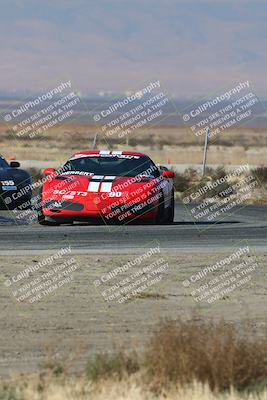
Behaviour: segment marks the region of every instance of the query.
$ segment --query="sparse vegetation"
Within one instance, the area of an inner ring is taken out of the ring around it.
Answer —
[[[262,167],[255,169],[252,171],[252,175],[253,174],[258,178],[260,182],[266,184],[267,182],[267,167]]]
[[[187,175],[189,174],[183,174],[176,172],[175,174],[174,183],[175,191],[183,193],[184,192],[190,188],[191,184],[190,176]]]
[[[267,385],[267,331],[265,337],[254,337],[249,325],[244,326],[242,337],[237,331],[235,327],[222,321],[218,323],[193,319],[189,321],[170,321],[159,325],[151,339],[144,355],[144,366],[148,373],[151,380],[159,388],[170,383],[185,385],[196,381],[207,385],[213,390],[223,391],[228,390],[232,387],[239,391],[243,391],[249,388],[257,388],[257,386]]]
[[[208,386],[195,382],[191,385],[187,385],[183,387],[179,387],[171,385],[160,393],[151,392],[147,386],[141,384],[137,377],[125,378],[122,382],[115,379],[109,379],[101,381],[101,384],[91,384],[84,378],[78,378],[70,379],[61,383],[57,380],[44,381],[45,387],[38,387],[38,378],[32,376],[27,379],[25,377],[0,384],[0,399],[3,400],[266,400],[267,392],[263,390],[260,394],[255,393],[248,395],[239,393],[234,390],[228,393],[215,393],[210,390]]]
[[[97,354],[92,361],[88,363],[87,368],[87,377],[93,381],[104,380],[112,377],[118,380],[120,380],[124,377],[131,375],[137,372],[140,368],[140,364],[136,353],[132,352],[129,354],[120,350],[119,352],[111,355],[105,354]]]
[[[89,364],[89,377],[94,380],[112,378],[121,379],[134,374],[138,371],[142,376],[143,382],[158,392],[172,385],[184,386],[199,382],[203,385],[208,385],[211,390],[216,392],[229,391],[233,388],[238,391],[255,390],[267,387],[267,334],[263,337],[254,337],[249,325],[244,326],[242,337],[237,331],[235,327],[222,321],[218,322],[197,320],[185,321],[180,319],[176,321],[167,321],[158,325],[149,341],[143,354],[137,357],[136,353],[129,354],[125,353],[109,354],[97,356],[93,362]]]
[[[236,194],[240,192],[241,194],[247,190],[251,191],[251,197],[249,197],[249,203],[262,204],[266,204],[266,192],[267,172],[267,168],[260,168],[249,172],[243,173],[238,176],[227,179],[223,182],[211,188],[205,192],[204,190],[200,196],[199,196],[196,202],[202,201],[202,200],[215,197],[222,198],[228,197]],[[227,173],[223,167],[219,167],[215,169],[208,168],[204,177],[195,170],[191,168],[186,170],[183,174],[177,173],[175,174],[174,185],[176,191],[179,195],[182,198],[196,192],[210,183],[213,183],[227,176],[230,172]],[[250,176],[255,176],[256,186],[249,189],[249,185],[245,180]],[[235,184],[238,184],[236,189],[234,189]],[[239,185],[242,181],[243,183]]]
[[[234,400],[244,399],[257,400],[266,399],[267,393],[267,334],[255,337],[249,323],[244,324],[240,334],[235,327],[222,321],[218,322],[202,320],[193,317],[189,322],[181,319],[174,321],[166,321],[157,325],[143,352],[120,350],[111,354],[103,354],[97,355],[88,363],[85,374],[78,376],[70,376],[56,359],[54,366],[51,358],[43,367],[38,375],[16,377],[0,381],[0,400],[68,400],[105,399],[146,400],[150,399],[211,400],[217,399]]]

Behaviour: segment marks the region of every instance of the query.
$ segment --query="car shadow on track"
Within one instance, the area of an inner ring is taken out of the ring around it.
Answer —
[[[173,225],[218,225],[233,224],[237,224],[242,222],[240,221],[232,220],[229,220],[225,221],[200,221],[196,222],[192,221],[187,221],[173,222],[172,226]]]
[[[130,226],[183,226],[190,226],[197,225],[195,226],[204,225],[219,225],[236,224],[241,223],[241,221],[233,220],[228,220],[226,221],[200,221],[196,222],[192,221],[177,221],[170,224],[170,223],[157,224],[153,224],[143,221],[131,221],[126,224],[120,224],[115,222],[111,222],[107,223],[103,221],[78,222],[75,222],[74,226]],[[65,224],[68,225],[70,224]]]

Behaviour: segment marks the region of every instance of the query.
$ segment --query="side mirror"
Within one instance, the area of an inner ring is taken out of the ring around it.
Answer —
[[[16,161],[11,161],[10,163],[10,167],[13,168],[19,168],[20,167],[20,163]]]
[[[168,171],[168,168],[167,167],[162,165],[158,165],[158,168],[163,171]]]
[[[56,169],[52,168],[47,168],[43,170],[43,174],[46,175],[54,175],[56,171]]]
[[[164,170],[162,174],[162,175],[164,178],[173,179],[175,175],[173,171],[169,170]]]

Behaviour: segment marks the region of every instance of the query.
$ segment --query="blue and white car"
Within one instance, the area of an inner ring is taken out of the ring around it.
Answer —
[[[16,161],[11,161],[9,164],[4,157],[0,155],[0,210],[12,210],[16,208],[26,209],[31,207],[32,186],[31,177],[27,171],[19,169],[20,163]]]

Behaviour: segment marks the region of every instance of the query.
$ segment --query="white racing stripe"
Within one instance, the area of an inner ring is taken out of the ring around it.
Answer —
[[[88,192],[98,192],[100,189],[100,192],[111,192],[112,190],[112,185],[114,181],[116,178],[116,176],[106,176],[94,175],[90,181],[89,184],[88,188]]]
[[[100,191],[103,192],[111,192],[112,190],[112,186],[113,182],[102,182],[101,189]]]
[[[100,185],[101,182],[96,182],[90,181],[89,184],[88,188],[88,192],[98,192]]]

